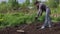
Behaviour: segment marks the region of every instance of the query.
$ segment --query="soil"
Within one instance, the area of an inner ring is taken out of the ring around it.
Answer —
[[[18,26],[12,27],[13,26],[9,27],[8,27],[1,29],[0,30],[0,34],[60,34],[60,22],[56,23],[53,23],[52,27],[50,28],[48,28],[48,27],[44,29],[40,29],[40,27],[41,27],[43,23],[39,23],[41,22],[37,23],[39,22],[35,23],[34,23],[27,25],[26,24]],[[18,30],[24,30],[21,32],[22,31],[19,32]]]

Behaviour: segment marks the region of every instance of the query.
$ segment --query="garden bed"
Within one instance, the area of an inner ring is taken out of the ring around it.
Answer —
[[[60,34],[60,22],[56,23],[53,23],[53,24],[52,28],[47,28],[40,30],[42,29],[36,27],[41,27],[42,23],[40,23],[36,22],[38,23],[33,23],[28,25],[24,24],[24,25],[12,27],[11,25],[11,27],[7,27],[2,29],[0,29],[0,34]],[[23,32],[20,32],[16,30],[23,30]]]

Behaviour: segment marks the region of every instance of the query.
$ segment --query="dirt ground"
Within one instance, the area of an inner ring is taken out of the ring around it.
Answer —
[[[3,29],[0,29],[0,34],[60,34],[60,22],[56,23],[53,23],[53,24],[52,28],[50,28],[40,29],[40,28],[42,24],[43,23],[36,23],[28,25],[25,24],[20,26],[11,27],[7,27]],[[19,32],[19,30],[23,30],[23,32]],[[39,28],[38,29],[38,27],[39,27]]]

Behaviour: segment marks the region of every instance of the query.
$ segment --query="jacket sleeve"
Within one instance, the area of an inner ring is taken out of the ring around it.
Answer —
[[[43,15],[42,14],[42,12],[41,8],[42,4],[39,4],[39,8],[37,14],[39,16]]]

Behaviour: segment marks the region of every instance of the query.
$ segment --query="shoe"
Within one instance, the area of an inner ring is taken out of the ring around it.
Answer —
[[[41,29],[44,29],[45,27],[46,26],[42,26]]]
[[[47,26],[50,28],[51,28],[51,25]]]

